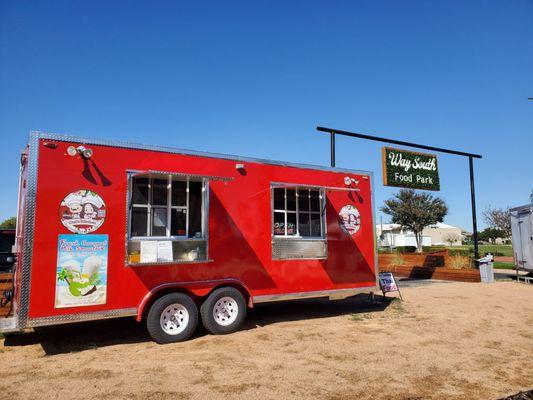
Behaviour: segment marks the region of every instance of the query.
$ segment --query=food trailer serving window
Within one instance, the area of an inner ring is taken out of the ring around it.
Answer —
[[[290,187],[281,184],[272,186],[272,254],[274,259],[327,258],[327,249],[325,229],[325,194],[323,189],[314,187]]]
[[[203,181],[193,181],[188,179],[159,176],[141,177],[132,177],[131,189],[132,193],[131,200],[131,212],[130,237],[180,237],[199,238],[203,237],[202,226],[202,217],[203,207],[202,194],[204,187]]]
[[[201,261],[207,259],[207,202],[208,178],[173,174],[146,173],[148,174],[131,174],[129,181],[128,244],[128,264],[145,264]]]
[[[324,231],[322,221],[322,195],[320,190],[303,188],[273,188],[273,232],[274,236],[292,237],[324,237]]]

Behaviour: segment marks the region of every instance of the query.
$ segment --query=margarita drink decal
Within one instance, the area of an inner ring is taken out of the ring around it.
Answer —
[[[106,298],[107,276],[107,252],[108,240],[107,235],[60,235],[58,246],[58,262],[56,288],[56,307],[65,307],[83,305],[104,304]]]

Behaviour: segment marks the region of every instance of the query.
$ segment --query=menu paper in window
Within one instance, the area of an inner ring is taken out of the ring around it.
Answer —
[[[162,262],[174,261],[173,260],[173,255],[172,242],[170,241],[158,241],[157,244],[157,261]]]
[[[153,263],[157,262],[157,241],[140,241],[140,263]]]

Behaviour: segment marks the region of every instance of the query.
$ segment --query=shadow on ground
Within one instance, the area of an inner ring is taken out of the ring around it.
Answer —
[[[533,389],[531,390],[530,390],[522,392],[522,391],[514,395],[511,395],[511,396],[499,399],[500,400],[533,400]]]
[[[132,318],[121,318],[118,319],[87,322],[36,328],[33,332],[7,335],[4,342],[4,346],[23,346],[40,344],[47,355],[51,355],[81,351],[86,350],[113,345],[146,342],[151,340],[143,325],[138,323]]]
[[[394,298],[390,297],[375,296],[375,302],[370,302],[367,295],[359,295],[347,299],[330,301],[326,298],[298,300],[281,302],[266,304],[258,304],[252,309],[248,313],[247,319],[244,325],[244,329],[251,329],[281,322],[296,321],[311,319],[323,318],[369,312],[383,312]]]
[[[117,319],[97,321],[39,328],[32,332],[20,334],[7,335],[4,342],[4,346],[23,346],[40,344],[47,355],[52,355],[75,352],[115,345],[148,342],[152,341],[143,323],[138,323],[132,318],[121,318]],[[256,305],[253,309],[249,309],[247,317],[241,330],[249,330],[281,322],[296,321],[372,312],[383,312],[395,298],[389,297],[376,296],[375,301],[370,302],[368,296],[360,295],[347,299],[331,301],[327,299],[308,299]],[[208,334],[199,322],[198,328],[192,339],[202,337]]]

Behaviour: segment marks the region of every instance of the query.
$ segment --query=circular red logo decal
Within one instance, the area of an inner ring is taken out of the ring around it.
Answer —
[[[86,234],[93,232],[99,228],[104,222],[106,214],[105,204],[101,197],[95,192],[88,190],[78,190],[67,195],[63,200],[60,205],[59,213],[62,224],[70,231],[74,233]]]
[[[342,207],[339,213],[339,220],[342,230],[351,235],[355,234],[360,228],[360,214],[358,210],[354,206],[350,205],[346,205]]]

